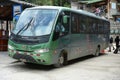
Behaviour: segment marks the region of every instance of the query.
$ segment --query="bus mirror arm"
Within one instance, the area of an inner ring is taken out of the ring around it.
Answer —
[[[58,32],[54,31],[53,37],[53,41],[57,40],[59,38],[60,34],[60,32]]]

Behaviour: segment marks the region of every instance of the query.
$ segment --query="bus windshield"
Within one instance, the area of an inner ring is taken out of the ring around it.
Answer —
[[[57,14],[57,10],[53,9],[55,10],[49,9],[50,10],[46,9],[28,9],[24,11],[21,15],[16,25],[13,29],[12,33],[17,34],[15,35],[26,36],[36,36],[49,35],[51,32],[53,23]]]

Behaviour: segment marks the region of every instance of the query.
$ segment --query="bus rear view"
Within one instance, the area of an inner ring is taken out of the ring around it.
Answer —
[[[8,50],[9,48],[9,56],[10,56],[25,63],[35,63],[40,64],[49,65],[53,63],[52,56],[53,51],[49,48],[53,48],[51,46],[50,39],[52,31],[56,18],[58,11],[57,9],[53,9],[35,8],[30,8],[32,9],[28,9],[24,10],[19,19],[16,25],[12,31],[11,34],[9,41]]]

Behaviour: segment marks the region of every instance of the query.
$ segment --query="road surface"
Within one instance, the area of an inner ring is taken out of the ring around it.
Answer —
[[[61,68],[55,68],[52,66],[34,65],[26,65],[23,63],[9,57],[7,52],[0,52],[0,80],[120,80],[120,53],[118,54],[113,54],[112,52],[108,52],[105,54],[98,57],[88,56],[74,60],[68,62],[68,65]]]

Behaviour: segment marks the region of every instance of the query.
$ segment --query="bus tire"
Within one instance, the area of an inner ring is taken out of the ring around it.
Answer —
[[[58,68],[64,66],[64,65],[66,62],[65,54],[61,53],[56,64],[53,65]]]
[[[94,56],[96,57],[100,55],[100,46],[99,44],[95,52]]]

